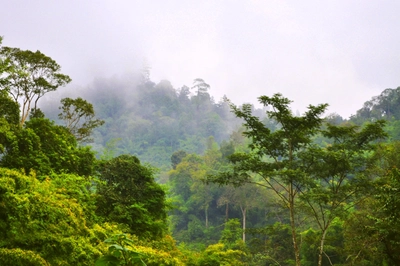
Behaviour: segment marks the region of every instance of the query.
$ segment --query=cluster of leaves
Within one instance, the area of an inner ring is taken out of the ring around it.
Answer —
[[[105,239],[104,243],[110,244],[108,248],[108,254],[103,256],[96,261],[95,266],[114,266],[123,265],[127,266],[140,265],[147,266],[140,257],[141,254],[131,249],[132,245],[134,241],[130,239],[124,234],[117,234],[106,240]]]

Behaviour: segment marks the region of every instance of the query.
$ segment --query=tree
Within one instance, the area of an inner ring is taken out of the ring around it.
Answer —
[[[94,128],[98,127],[104,124],[104,121],[99,119],[95,119],[95,114],[94,109],[92,104],[83,99],[79,97],[75,99],[67,98],[63,98],[61,101],[62,106],[58,108],[63,111],[57,116],[66,123],[64,124],[73,135],[74,135],[78,142],[87,142],[91,141],[90,136]]]
[[[210,85],[206,83],[205,82],[204,80],[200,78],[196,78],[193,83],[193,85],[192,90],[193,88],[196,92],[196,95],[199,96],[207,94],[210,87]]]
[[[4,118],[9,124],[14,125],[18,125],[19,119],[19,107],[18,103],[13,101],[5,90],[0,90],[0,118]]]
[[[6,84],[6,80],[3,75],[3,73],[7,70],[9,63],[9,59],[7,58],[0,57],[0,88],[2,87]],[[4,37],[0,36],[0,50],[1,48],[2,42],[3,38]]]
[[[171,165],[174,170],[175,170],[177,165],[181,162],[184,157],[186,157],[187,153],[186,152],[182,150],[179,150],[175,152],[171,155]]]
[[[48,119],[44,118],[31,118],[22,128],[10,129],[4,138],[6,139],[4,147],[5,151],[4,155],[0,160],[0,165],[4,167],[18,169],[24,169],[27,174],[32,170],[36,171],[39,176],[47,175],[53,172],[58,173],[72,173],[84,176],[88,176],[92,174],[95,160],[94,154],[90,147],[82,147],[78,146],[75,138],[65,127],[57,125]],[[0,145],[2,136],[0,125]]]
[[[251,173],[255,173],[260,175],[263,182],[254,182],[273,190],[282,201],[289,212],[290,222],[296,265],[300,265],[300,261],[299,244],[297,238],[295,219],[296,210],[295,206],[297,196],[301,193],[302,189],[309,181],[305,172],[305,166],[300,163],[298,159],[299,153],[307,149],[310,145],[312,141],[312,137],[317,134],[323,120],[321,117],[327,106],[326,104],[316,106],[310,105],[307,112],[302,116],[294,116],[289,108],[291,101],[280,94],[276,94],[272,97],[262,96],[258,100],[266,107],[271,106],[273,111],[266,111],[269,118],[274,120],[279,124],[280,128],[273,132],[262,123],[258,117],[252,115],[252,106],[247,104],[239,108],[231,104],[234,113],[240,118],[244,119],[246,130],[244,134],[251,139],[250,147],[252,152],[248,154],[244,153],[236,153],[230,156],[230,161],[234,164],[232,171],[228,171],[215,175],[209,177],[209,181],[224,184],[232,184],[238,186],[247,183],[254,183]]]
[[[12,142],[15,136],[15,129],[18,125],[19,121],[19,108],[18,104],[13,101],[5,91],[0,91],[0,154],[2,154],[6,151],[6,147]]]
[[[192,89],[194,89],[196,93],[196,94],[193,98],[194,103],[195,101],[197,111],[199,111],[199,108],[205,101],[210,99],[210,94],[209,96],[208,91],[210,87],[210,85],[204,82],[206,81],[202,80],[204,79],[198,78],[194,80]]]
[[[210,181],[228,184],[241,185],[247,183],[255,183],[273,190],[288,209],[289,214],[296,265],[300,265],[300,259],[295,220],[300,204],[299,199],[303,200],[314,218],[320,230],[321,237],[319,248],[318,265],[322,265],[322,259],[326,234],[334,219],[343,215],[350,208],[348,204],[363,190],[369,180],[363,175],[367,166],[368,156],[373,149],[372,143],[386,136],[383,128],[385,124],[382,120],[369,124],[361,129],[355,126],[341,126],[327,125],[325,130],[321,129],[323,119],[319,117],[326,110],[327,104],[316,106],[310,105],[307,112],[302,116],[293,116],[288,106],[290,101],[276,93],[273,97],[261,96],[259,101],[266,106],[272,106],[273,111],[266,111],[269,118],[277,122],[278,127],[274,132],[270,129],[256,117],[251,114],[251,107],[244,105],[242,109],[232,106],[236,115],[244,119],[247,130],[243,133],[251,139],[250,146],[252,153],[235,153],[229,159],[234,163],[233,170],[210,177]],[[325,147],[321,147],[312,142],[319,132],[331,142]],[[251,173],[257,173],[262,179],[262,183],[252,178]]]
[[[102,217],[105,221],[121,223],[127,225],[131,233],[135,234],[140,237],[155,238],[162,237],[166,231],[167,205],[165,198],[165,192],[163,188],[154,181],[153,172],[151,168],[141,165],[139,160],[134,156],[126,155],[122,155],[107,161],[101,162],[98,168],[99,178],[102,183],[98,185],[97,190],[99,197],[97,207],[97,214]]]
[[[0,61],[5,62],[6,67],[0,67],[3,75],[0,84],[0,90],[4,90],[8,92],[16,103],[21,102],[21,109],[20,125],[23,125],[29,114],[31,109],[37,109],[37,104],[39,99],[49,92],[54,91],[59,87],[68,84],[71,80],[69,76],[65,75],[60,72],[61,67],[52,59],[39,51],[34,52],[27,50],[22,50],[18,48],[5,47],[1,47],[0,52]]]
[[[229,248],[234,248],[241,239],[241,233],[242,231],[239,219],[234,218],[236,219],[230,219],[226,221],[224,225],[224,229],[221,233],[221,237],[219,242],[224,244],[225,245]]]
[[[178,240],[181,240],[178,235],[182,235],[178,232],[186,232],[188,228],[188,224],[190,219],[190,214],[192,214],[193,209],[198,210],[197,206],[192,208],[193,202],[191,198],[193,193],[191,189],[193,186],[195,180],[193,178],[193,173],[198,171],[202,162],[200,158],[195,155],[191,154],[184,157],[182,161],[176,166],[176,169],[172,169],[169,173],[170,192],[172,196],[174,207],[171,212],[169,216],[171,222],[172,230]]]
[[[229,204],[231,204],[239,209],[241,213],[242,217],[242,241],[246,242],[246,229],[247,214],[251,209],[263,207],[268,199],[259,186],[252,184],[247,183],[239,187],[227,186],[218,201],[219,206],[224,205],[226,206],[226,220],[228,215],[227,213]]]
[[[346,245],[349,252],[349,259],[353,264],[362,265],[377,265],[383,262],[387,265],[398,265],[400,262],[399,251],[400,253],[400,207],[400,199],[399,195],[400,187],[400,169],[399,171],[400,162],[399,157],[400,145],[399,141],[386,144],[380,145],[374,155],[376,159],[370,171],[375,178],[374,185],[370,190],[369,197],[364,201],[357,205],[357,208],[346,222],[345,232],[346,236]]]
[[[261,189],[253,184],[244,184],[244,185],[235,189],[233,197],[233,203],[238,206],[242,214],[242,227],[243,231],[242,234],[242,238],[243,242],[246,242],[246,230],[247,212],[255,208],[260,208],[265,203],[266,197],[261,190]]]
[[[306,202],[306,207],[314,218],[320,231],[320,242],[318,250],[318,265],[322,265],[322,259],[324,255],[329,259],[328,255],[324,251],[324,246],[327,232],[336,218],[345,218],[349,210],[361,199],[365,198],[369,189],[370,180],[366,173],[367,167],[374,148],[373,142],[374,142],[387,136],[383,128],[385,123],[382,120],[377,122],[368,124],[361,129],[356,126],[341,126],[327,125],[327,129],[322,131],[323,135],[332,141],[327,147],[313,146],[299,154],[300,158],[307,167],[307,173],[310,178],[312,183],[306,189],[302,191],[300,198]]]

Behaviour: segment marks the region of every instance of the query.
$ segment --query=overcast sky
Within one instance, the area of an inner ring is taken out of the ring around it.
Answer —
[[[275,1],[271,0],[214,1],[166,0],[143,1],[129,0],[3,0],[0,11],[0,35],[4,37],[3,45],[42,52],[56,60],[62,67],[63,73],[70,75],[73,80],[71,87],[86,86],[96,77],[111,77],[140,69],[144,61],[151,66],[151,79],[156,82],[167,78],[176,89],[184,85],[191,86],[194,78],[202,78],[212,86],[210,92],[218,102],[225,93],[234,103],[255,102],[258,96],[279,92],[294,101],[293,109],[302,112],[307,104],[329,103],[330,107],[328,113],[335,112],[345,117],[355,113],[363,103],[387,88],[397,88],[400,84],[400,1],[312,0]]]

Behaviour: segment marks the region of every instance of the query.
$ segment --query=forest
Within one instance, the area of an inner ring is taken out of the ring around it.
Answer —
[[[41,52],[3,46],[0,40],[0,265],[28,266],[61,265],[190,265],[194,266],[243,265],[299,266],[358,265],[372,266],[400,265],[400,117],[400,88],[386,90],[366,103],[349,118],[345,119],[335,113],[327,114],[328,104],[309,105],[303,114],[294,113],[290,107],[291,100],[279,93],[271,92],[257,98],[263,109],[250,104],[236,105],[226,97],[216,102],[209,92],[213,89],[201,78],[195,79],[191,85],[174,88],[168,80],[151,81],[149,67],[139,73],[115,78],[98,78],[89,86],[64,97],[56,92],[71,82],[71,77],[62,73],[60,64]]]

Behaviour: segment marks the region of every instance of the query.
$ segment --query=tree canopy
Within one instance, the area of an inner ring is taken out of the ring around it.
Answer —
[[[134,156],[122,155],[107,161],[101,162],[97,169],[101,183],[97,187],[99,197],[98,202],[97,214],[102,217],[107,221],[115,221],[127,225],[131,233],[141,236],[156,238],[162,237],[166,231],[167,207],[165,192],[163,188],[155,182],[152,169],[148,167],[141,165],[139,160]]]
[[[21,103],[21,109],[20,124],[23,125],[29,115],[31,109],[36,109],[38,101],[48,92],[55,91],[58,87],[66,85],[71,81],[70,77],[60,72],[61,68],[54,60],[39,51],[34,52],[27,50],[22,50],[18,48],[6,47],[4,46],[0,48],[0,60],[4,66],[1,67],[2,73],[1,86],[0,90],[6,90],[12,97],[16,103]]]

